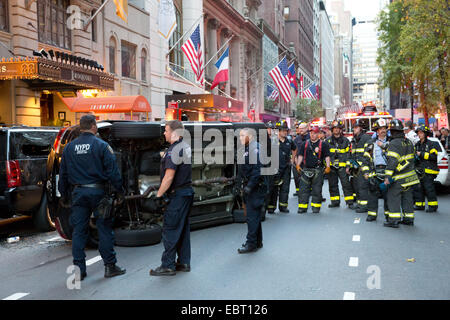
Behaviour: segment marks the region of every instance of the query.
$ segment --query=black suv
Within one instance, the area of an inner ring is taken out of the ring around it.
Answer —
[[[10,218],[15,215],[28,215],[32,216],[36,228],[42,231],[49,231],[54,229],[54,225],[48,214],[46,194],[43,192],[46,181],[46,162],[59,128],[49,127],[31,127],[22,126],[18,127],[0,127],[0,218]]]
[[[129,246],[149,245],[161,242],[162,213],[157,211],[154,200],[160,182],[160,163],[163,152],[169,146],[164,138],[164,122],[154,122],[106,121],[97,123],[99,137],[107,142],[114,150],[128,200],[116,211],[115,228],[116,245]],[[192,229],[233,222],[243,222],[240,197],[234,197],[232,192],[236,173],[236,159],[230,164],[222,164],[205,161],[203,151],[211,142],[194,141],[194,131],[203,133],[210,128],[226,136],[226,130],[235,132],[231,138],[234,143],[215,141],[221,146],[215,150],[225,156],[228,151],[228,156],[236,156],[237,134],[239,128],[250,127],[260,133],[259,129],[265,130],[264,124],[260,123],[184,122],[185,130],[191,134],[192,164],[192,177],[195,194],[190,219]],[[60,159],[65,145],[80,135],[79,125],[61,129],[48,158],[47,169],[47,194],[49,211],[59,233],[64,239],[71,239],[72,229],[69,222],[70,210],[59,206],[60,195],[57,189]],[[97,245],[97,236],[93,216],[90,225],[89,246]],[[202,157],[199,163],[195,162],[198,156]]]

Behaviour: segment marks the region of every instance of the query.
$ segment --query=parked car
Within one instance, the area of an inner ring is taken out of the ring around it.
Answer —
[[[59,128],[49,127],[31,127],[22,126],[18,127],[0,127],[0,218],[10,218],[16,215],[27,215],[32,216],[36,228],[42,231],[49,231],[54,229],[54,225],[48,214],[46,194],[43,192],[46,180],[46,168],[47,158]]]
[[[156,122],[104,121],[97,124],[99,137],[109,143],[114,151],[122,178],[128,201],[116,210],[115,229],[116,245],[129,246],[149,245],[161,242],[162,213],[156,210],[154,199],[160,180],[160,163],[164,150],[169,146],[164,138],[164,123]],[[264,123],[236,123],[206,122],[202,123],[184,122],[185,129],[191,135],[192,163],[192,177],[195,194],[192,210],[190,215],[191,227],[193,229],[228,223],[242,221],[241,201],[232,193],[236,171],[236,160],[230,164],[209,162],[202,155],[205,147],[211,143],[194,141],[194,131],[204,132],[210,128],[225,135],[227,130],[237,130],[243,127],[251,127],[258,131],[265,128]],[[47,167],[47,193],[49,212],[60,235],[66,239],[71,239],[72,229],[69,223],[70,209],[65,209],[59,206],[60,195],[57,188],[59,177],[59,166],[64,147],[81,133],[78,125],[60,130],[48,158]],[[225,157],[226,153],[236,155],[237,136],[234,136],[234,144],[221,141],[219,151]],[[91,216],[89,244],[94,247],[98,242],[93,215]]]
[[[439,173],[436,178],[435,180],[435,184],[441,189],[445,189],[450,190],[450,176],[448,172],[448,155],[445,149],[439,139],[432,137],[428,137],[428,139],[435,142],[439,144],[441,150],[438,154],[438,161]]]

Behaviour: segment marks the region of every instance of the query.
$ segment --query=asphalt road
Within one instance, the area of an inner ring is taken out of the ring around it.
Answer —
[[[0,299],[169,299],[311,299],[315,300],[370,299],[450,299],[450,195],[439,195],[439,211],[435,213],[416,212],[415,226],[401,226],[397,229],[383,227],[384,216],[379,216],[376,222],[365,222],[366,214],[359,214],[346,208],[329,209],[327,200],[319,214],[297,214],[297,199],[291,196],[294,189],[292,183],[289,202],[290,214],[279,213],[268,215],[263,225],[264,247],[253,254],[239,255],[236,250],[245,241],[246,224],[229,224],[191,232],[192,260],[191,273],[179,273],[173,277],[149,277],[149,269],[159,265],[163,248],[162,244],[146,247],[130,248],[116,247],[118,264],[128,270],[125,275],[110,279],[103,278],[104,268],[96,250],[87,250],[88,276],[82,283],[80,289],[68,289],[67,283],[72,274],[66,272],[72,261],[70,243],[58,237],[56,232],[37,234],[22,238],[18,243],[0,242]],[[326,181],[324,196],[328,196]]]

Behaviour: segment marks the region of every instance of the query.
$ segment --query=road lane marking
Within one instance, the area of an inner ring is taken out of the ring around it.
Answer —
[[[101,260],[102,260],[101,256],[97,256],[93,258],[86,261],[86,266],[89,266]]]
[[[352,267],[358,267],[359,263],[359,258],[357,257],[350,257],[349,262],[349,266]]]
[[[9,296],[1,300],[18,300],[30,294],[31,293],[16,293],[14,294]]]
[[[56,241],[63,241],[64,239],[62,237],[58,236],[56,237],[45,240],[49,242]]]
[[[359,224],[360,222],[360,218],[355,218],[354,220],[354,224]]]
[[[354,242],[359,242],[360,240],[360,235],[353,235],[352,240]]]
[[[355,293],[353,292],[344,292],[343,300],[355,300]]]

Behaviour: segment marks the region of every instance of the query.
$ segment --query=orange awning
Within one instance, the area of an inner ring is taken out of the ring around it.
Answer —
[[[139,112],[151,112],[150,104],[144,96],[139,95],[137,96],[113,96],[93,98],[86,98],[82,97],[72,98],[62,98],[63,101],[72,112],[82,112],[105,113],[116,113]]]

